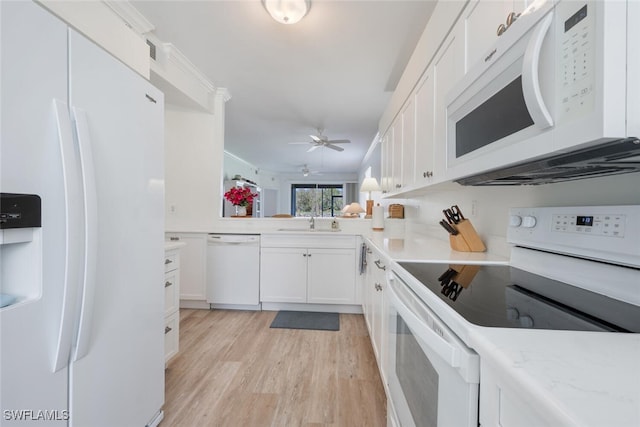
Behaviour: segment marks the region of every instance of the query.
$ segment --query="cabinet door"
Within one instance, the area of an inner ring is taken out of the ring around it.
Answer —
[[[388,193],[392,191],[392,150],[393,132],[393,128],[390,127],[381,139],[382,148],[381,155],[381,185],[383,193]]]
[[[371,324],[371,290],[373,287],[374,276],[373,278],[373,270],[376,266],[373,266],[372,254],[371,248],[367,247],[366,262],[367,260],[365,271],[361,285],[363,313],[370,335],[372,335]]]
[[[462,37],[464,33],[464,21],[459,21],[445,41],[441,49],[436,56],[434,67],[435,97],[435,115],[434,162],[434,180],[441,180],[446,168],[446,151],[447,137],[446,114],[446,103],[448,93],[451,89],[463,76],[465,72],[464,49]]]
[[[471,68],[478,62],[482,60],[487,53],[487,51],[496,41],[498,37],[497,30],[500,24],[505,24],[507,16],[513,9],[513,2],[504,0],[500,1],[490,0],[472,0],[463,13],[462,19],[465,21],[466,33],[466,41],[467,63]]]
[[[435,67],[429,67],[422,79],[418,84],[415,94],[415,115],[416,119],[415,134],[415,179],[416,184],[426,184],[431,182],[433,176],[434,162],[434,111],[435,92],[433,71]]]
[[[401,183],[404,188],[410,186],[414,183],[415,165],[416,124],[414,94],[411,94],[402,111],[402,166]]]
[[[180,299],[185,300],[193,300],[206,301],[206,234],[190,233],[171,233],[166,236],[170,238],[176,238],[180,241],[187,244],[181,249],[180,256]]]
[[[402,116],[398,114],[398,116],[392,125],[393,131],[393,136],[391,144],[392,150],[392,185],[391,192],[395,192],[400,191],[403,186],[402,181],[402,155],[403,129]]]
[[[517,14],[522,12],[530,2],[529,0],[471,0],[468,6],[463,13],[462,19],[465,23],[466,32],[465,37],[466,55],[466,62],[469,68],[473,67],[477,63],[483,60],[491,46],[497,41],[498,37],[497,31],[500,24],[506,25],[507,16],[512,12]]]
[[[264,302],[278,302],[305,303],[307,300],[307,250],[300,248],[261,248],[260,276],[260,299]]]
[[[356,304],[356,264],[355,249],[308,249],[308,295],[307,302],[312,303],[339,304]]]
[[[384,306],[384,294],[386,287],[386,281],[385,270],[381,269],[386,266],[382,258],[376,254],[374,256],[377,263],[373,274],[374,278],[374,289],[372,297],[372,325],[373,333],[372,338],[373,344],[377,358],[379,369],[382,375],[385,362],[383,340],[386,339],[383,306]]]

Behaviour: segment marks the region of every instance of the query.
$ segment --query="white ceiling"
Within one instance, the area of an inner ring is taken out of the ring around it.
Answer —
[[[172,43],[204,73],[215,86],[228,88],[232,98],[226,103],[225,149],[263,170],[286,172],[299,172],[305,163],[312,169],[328,173],[356,172],[377,132],[378,122],[435,5],[435,0],[312,0],[311,10],[302,21],[294,25],[285,25],[274,22],[258,0],[212,1],[132,1],[133,5],[156,26],[155,33],[162,41]],[[308,146],[287,143],[310,141],[309,134],[317,134],[316,128],[323,128],[328,139],[351,139],[341,153],[323,147],[307,154]]]

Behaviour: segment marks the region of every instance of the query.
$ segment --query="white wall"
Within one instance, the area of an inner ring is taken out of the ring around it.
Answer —
[[[221,174],[215,165],[222,156],[221,141],[216,141],[215,116],[211,114],[182,109],[176,106],[166,105],[165,110],[165,186],[166,230],[189,231],[207,230],[213,226],[213,216],[218,215],[221,183]]]
[[[435,190],[423,196],[394,201],[405,204],[405,216],[415,230],[436,233],[444,239],[448,236],[437,224],[442,217],[442,210],[456,204],[461,208],[466,217],[470,219],[485,243],[489,251],[508,256],[506,235],[509,207],[545,206],[617,205],[640,204],[640,173],[625,175],[596,178],[571,182],[550,184],[539,186],[496,187],[464,187],[454,184],[444,190]]]

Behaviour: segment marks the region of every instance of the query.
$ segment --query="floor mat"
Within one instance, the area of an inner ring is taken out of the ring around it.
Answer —
[[[340,326],[339,313],[312,312],[294,311],[279,311],[270,326],[272,328],[300,329],[315,330],[319,330],[340,331]]]

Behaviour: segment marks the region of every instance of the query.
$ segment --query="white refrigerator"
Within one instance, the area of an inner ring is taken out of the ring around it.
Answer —
[[[16,302],[0,309],[0,426],[142,427],[160,422],[164,397],[164,290],[163,286],[164,232],[163,94],[145,80],[37,4],[25,1],[0,1],[0,103],[0,192],[36,194],[42,199],[42,226],[17,237],[9,229],[0,232],[0,293],[15,296]]]

